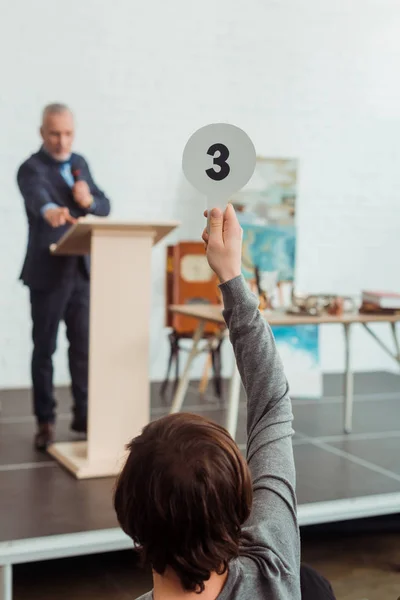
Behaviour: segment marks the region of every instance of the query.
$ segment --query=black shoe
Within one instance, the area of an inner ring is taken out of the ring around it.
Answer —
[[[46,451],[49,446],[54,442],[54,424],[50,423],[42,423],[38,425],[38,430],[35,436],[34,441],[35,448],[40,451]]]
[[[78,433],[87,433],[87,416],[81,417],[74,416],[73,420],[70,427],[72,431],[74,431]]]

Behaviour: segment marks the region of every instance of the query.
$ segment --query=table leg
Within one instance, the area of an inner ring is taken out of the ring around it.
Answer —
[[[12,600],[12,565],[8,564],[6,565],[0,565],[0,600]]]
[[[351,325],[347,323],[344,324],[345,340],[345,370],[344,393],[344,433],[351,433],[352,429],[353,403],[354,392],[353,389],[353,373],[351,367],[350,345],[351,343]]]
[[[186,363],[183,373],[176,390],[170,411],[170,414],[180,412],[184,401],[189,382],[190,372],[191,365],[198,352],[198,345],[203,335],[205,325],[205,321],[200,321],[193,337],[193,344]]]
[[[395,359],[396,359],[399,364],[400,361],[400,350],[399,341],[397,335],[396,323],[390,323],[394,342],[396,351]]]
[[[209,379],[210,371],[212,367],[212,352],[211,350],[207,353],[206,358],[206,360],[203,371],[199,386],[199,390],[200,394],[204,395],[208,385]]]
[[[234,363],[233,372],[231,378],[229,396],[228,408],[227,417],[226,428],[231,435],[234,440],[236,436],[239,412],[240,393],[241,385],[241,380],[240,376],[235,359],[234,358]]]

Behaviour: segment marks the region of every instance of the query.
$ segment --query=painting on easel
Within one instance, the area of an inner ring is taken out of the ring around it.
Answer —
[[[260,295],[260,308],[264,309],[279,308],[283,309],[289,305],[295,280],[296,244],[296,213],[298,162],[294,159],[258,157],[254,174],[248,184],[231,199],[243,230],[242,271],[251,288]],[[318,327],[313,325],[296,327],[274,327],[274,335],[283,360],[293,395],[301,397],[319,397],[322,393],[322,376],[319,362],[319,342]]]

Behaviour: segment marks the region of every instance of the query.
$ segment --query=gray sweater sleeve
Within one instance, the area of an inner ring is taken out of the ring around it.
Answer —
[[[293,418],[287,382],[271,329],[258,309],[258,300],[250,291],[243,277],[240,276],[220,285],[224,303],[224,318],[228,327],[238,367],[247,397],[247,458],[252,476],[254,497],[251,515],[244,526],[241,553],[256,562],[268,581],[274,598],[296,600],[301,598],[299,577],[300,565],[300,543],[296,509],[295,482],[295,470],[292,445],[292,422]]]

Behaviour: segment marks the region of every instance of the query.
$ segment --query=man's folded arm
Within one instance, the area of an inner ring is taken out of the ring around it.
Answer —
[[[90,207],[88,212],[95,215],[100,216],[109,216],[111,208],[110,205],[110,200],[106,196],[102,190],[97,186],[91,174],[89,166],[85,159],[85,166],[87,170],[88,179],[87,181],[93,198],[93,202]]]

